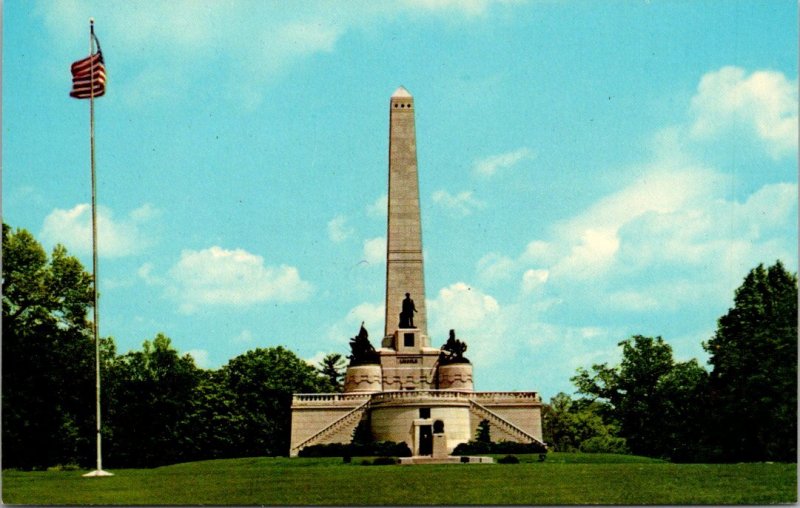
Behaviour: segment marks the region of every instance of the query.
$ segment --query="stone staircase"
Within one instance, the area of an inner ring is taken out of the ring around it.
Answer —
[[[515,425],[474,400],[470,399],[470,410],[478,417],[489,421],[490,425],[496,428],[516,441],[524,443],[537,443],[546,447],[544,442]]]
[[[318,444],[334,443],[338,442],[347,443],[351,441],[353,432],[362,418],[370,403],[369,399],[339,418],[319,431],[292,448],[291,455],[295,456],[302,448]]]

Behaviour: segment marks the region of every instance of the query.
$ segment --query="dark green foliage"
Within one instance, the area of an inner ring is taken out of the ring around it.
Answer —
[[[328,380],[332,391],[337,392],[341,392],[343,388],[342,382],[344,377],[344,370],[346,366],[346,362],[343,356],[338,353],[329,353],[322,359],[318,368],[321,375]]]
[[[379,364],[380,360],[379,354],[374,348],[368,338],[368,333],[362,322],[358,335],[350,340],[351,355],[347,356],[350,360],[349,366],[353,366]]]
[[[301,449],[298,454],[299,457],[313,458],[324,457],[345,457],[360,456],[357,454],[352,454],[352,445],[349,443],[331,443],[329,444],[320,444],[308,446]]]
[[[290,410],[292,394],[318,392],[328,387],[327,381],[311,366],[291,352],[281,347],[251,350],[231,360],[219,370],[209,371],[198,369],[189,355],[180,356],[165,336],[159,335],[151,342],[145,341],[142,351],[136,351],[117,357],[111,362],[104,391],[109,401],[106,405],[108,414],[105,425],[108,433],[105,449],[109,467],[153,467],[169,463],[215,458],[288,454],[291,417]]]
[[[476,433],[476,442],[491,443],[490,425],[489,421],[484,419],[478,425]]]
[[[353,432],[352,443],[355,445],[366,446],[372,443],[373,441],[371,429],[371,424],[369,418],[369,412],[367,416],[361,419]]]
[[[371,448],[372,455],[390,456],[397,457],[408,457],[412,456],[411,450],[405,442],[379,441],[373,444]]]
[[[133,351],[118,357],[112,362],[106,377],[105,389],[107,396],[113,403],[108,406],[105,422],[110,437],[106,441],[106,462],[109,467],[154,467],[171,463],[192,460],[204,456],[195,438],[199,422],[192,420],[193,408],[203,402],[197,399],[201,375],[190,356],[180,356],[172,346],[169,338],[159,333],[152,342],[145,340],[142,351]]]
[[[704,425],[704,415],[702,403],[707,389],[707,374],[694,360],[686,363],[675,363],[672,356],[672,348],[660,337],[653,338],[637,335],[618,344],[623,348],[621,365],[609,368],[606,364],[592,366],[592,372],[578,368],[578,375],[572,378],[580,393],[589,396],[589,400],[609,404],[605,411],[619,426],[617,437],[625,438],[627,447],[635,454],[684,460],[692,460],[700,457],[702,448],[702,429]],[[605,441],[595,441],[587,446],[621,446],[621,442]]]
[[[3,254],[2,339],[2,467],[39,468],[57,464],[91,464],[94,448],[94,346],[90,324],[85,318],[92,303],[92,279],[76,258],[69,256],[63,246],[56,246],[49,258],[42,247],[28,231],[14,230],[3,223],[2,250]]]
[[[498,459],[497,462],[501,464],[517,464],[520,462],[518,458],[516,456],[512,455],[505,455],[505,456]]]
[[[494,443],[488,443],[476,441],[468,441],[470,442],[458,444],[451,454],[455,456],[462,455],[510,454],[535,454],[546,453],[547,451],[544,447],[537,443],[522,443],[507,441],[502,441]]]
[[[232,398],[231,419],[237,423],[231,431],[231,437],[238,456],[288,455],[291,420],[291,402],[293,393],[316,393],[324,390],[328,381],[321,377],[315,369],[290,351],[280,347],[260,348],[250,351],[231,360],[221,369],[222,383]]]
[[[479,455],[492,453],[491,443],[488,443],[476,441],[468,441],[470,442],[458,444],[453,450],[452,455],[456,456],[461,455]]]
[[[288,454],[291,394],[333,390],[327,379],[293,353],[281,347],[253,350],[233,359],[223,368],[211,371],[198,369],[189,355],[181,356],[161,333],[151,341],[145,341],[142,350],[117,355],[112,338],[100,340],[101,357],[104,464],[109,468],[144,467],[208,458]],[[23,230],[13,231],[3,224],[2,467],[39,468],[61,464],[93,465],[95,456],[95,388],[94,345],[87,313],[93,303],[92,280],[76,258],[69,256],[63,246],[56,246],[49,258],[31,234]]]
[[[345,443],[337,443],[313,445],[303,448],[299,453],[299,457],[345,457],[372,456],[395,457],[410,457],[412,454],[408,445],[404,442],[381,441],[367,444]]]
[[[779,261],[767,269],[760,265],[749,272],[742,284],[735,292],[734,307],[719,319],[716,334],[704,346],[710,357],[711,411],[713,415],[711,441],[715,456],[723,460],[739,461],[762,460],[795,461],[797,452],[797,276],[789,273]]]
[[[579,450],[584,450],[584,443],[592,442],[588,445],[593,452],[602,452],[608,447],[616,453],[625,453],[627,449],[624,439],[617,436],[619,430],[618,425],[611,414],[610,404],[586,399],[572,400],[568,394],[562,392],[551,398],[550,403],[545,405],[543,409],[543,432],[544,440],[556,451],[573,452]]]
[[[579,450],[585,453],[604,453],[621,454],[628,453],[626,439],[609,435],[604,435],[602,436],[594,436],[585,440],[580,443]]]

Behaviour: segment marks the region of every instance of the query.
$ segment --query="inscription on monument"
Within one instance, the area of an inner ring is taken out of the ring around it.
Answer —
[[[400,364],[415,364],[419,363],[419,358],[417,357],[399,357],[398,359]]]

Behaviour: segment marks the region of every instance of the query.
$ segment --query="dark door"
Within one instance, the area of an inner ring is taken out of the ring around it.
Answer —
[[[420,434],[419,451],[419,455],[432,455],[433,439],[432,429],[430,425],[424,425],[420,427]]]

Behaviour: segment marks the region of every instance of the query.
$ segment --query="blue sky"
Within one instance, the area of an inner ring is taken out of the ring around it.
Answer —
[[[3,6],[3,220],[34,233],[48,248],[62,242],[90,268],[88,102],[69,99],[69,64],[88,54],[88,18],[94,17],[109,76],[108,94],[97,101],[96,124],[100,240],[101,334],[113,336],[122,353],[163,332],[202,366],[217,367],[251,348],[284,345],[312,362],[328,352],[348,353],[347,343],[364,320],[375,345],[383,329],[389,97],[400,84],[414,94],[429,324],[433,346],[443,344],[451,327],[468,343],[478,390],[537,390],[547,399],[559,391],[573,392],[569,379],[578,367],[620,360],[617,343],[633,334],[662,335],[680,360],[706,358],[700,343],[710,338],[748,269],[780,259],[793,271],[797,266],[797,3],[792,1],[433,1],[365,2],[169,1],[117,2],[7,0]]]

